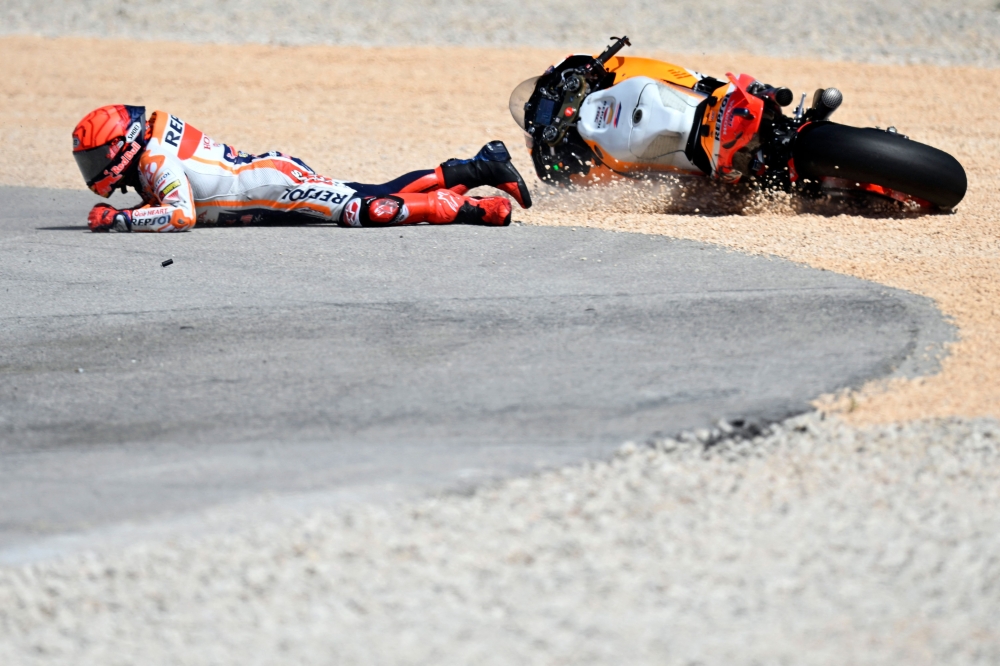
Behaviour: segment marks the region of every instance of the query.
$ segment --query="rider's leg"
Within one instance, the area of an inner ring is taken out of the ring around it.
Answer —
[[[441,189],[428,193],[402,193],[385,196],[358,196],[351,200],[345,208],[341,223],[347,226],[389,226],[421,223],[444,224],[454,223],[505,226],[511,222],[511,206],[509,201],[502,197],[477,198],[464,196],[447,189]]]
[[[424,192],[438,189],[442,186],[434,170],[420,170],[408,173],[386,183],[378,184],[369,184],[352,182],[344,184],[356,191],[362,196],[372,196],[377,197],[406,192]]]
[[[524,181],[511,162],[509,153],[501,141],[492,141],[484,146],[472,159],[451,159],[443,163],[434,170],[412,172],[385,184],[372,185],[359,183],[345,183],[363,196],[383,196],[395,193],[425,193],[447,188],[458,194],[464,194],[470,189],[481,186],[492,186],[511,195],[524,209],[531,206],[530,193]]]

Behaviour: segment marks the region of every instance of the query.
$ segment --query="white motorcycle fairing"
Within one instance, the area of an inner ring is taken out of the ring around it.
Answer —
[[[633,77],[606,89],[590,94],[581,105],[577,129],[585,140],[598,144],[602,151],[622,163],[660,166],[670,170],[701,172],[686,156],[684,151],[694,124],[697,106],[707,97],[703,94],[647,77]]]

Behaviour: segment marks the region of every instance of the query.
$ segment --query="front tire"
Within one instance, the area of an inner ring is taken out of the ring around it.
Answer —
[[[953,208],[961,201],[967,191],[967,179],[964,169],[955,158],[941,150],[908,139],[901,135],[871,128],[857,128],[830,122],[816,122],[805,126],[798,134],[793,152],[793,157],[796,170],[801,177],[819,181],[826,176],[861,183],[871,183],[919,198],[945,209]]]

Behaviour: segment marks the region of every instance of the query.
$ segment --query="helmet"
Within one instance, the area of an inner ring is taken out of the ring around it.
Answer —
[[[106,198],[120,186],[124,192],[130,178],[129,168],[138,162],[138,158],[147,141],[145,108],[140,106],[110,105],[96,109],[83,118],[73,131],[73,147],[74,157],[88,187],[97,194]]]

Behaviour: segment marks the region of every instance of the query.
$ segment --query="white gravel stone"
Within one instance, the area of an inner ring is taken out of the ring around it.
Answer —
[[[476,2],[461,0],[444,5],[436,0],[349,2],[345,0],[261,0],[251,3],[234,0],[88,0],[84,2],[36,2],[32,0],[0,0],[0,34],[82,35],[100,37],[219,42],[302,44],[529,46],[587,49],[599,49],[610,35],[628,34],[638,49],[682,53],[751,53],[784,57],[805,56],[827,59],[904,63],[967,64],[994,67],[1000,65],[1000,11],[995,0],[885,0],[842,0],[820,3],[767,0],[751,3],[739,0],[651,2],[647,0],[623,0],[613,3],[581,3],[574,0]]]
[[[318,513],[295,524],[267,525],[224,536],[139,545],[124,552],[81,556],[0,571],[0,664],[330,664],[520,663],[945,664],[998,663],[1000,650],[1000,426],[995,420],[941,420],[857,430],[813,414],[793,419],[765,434],[685,447],[672,440],[626,447],[615,458],[480,489],[471,496],[442,496],[412,505]]]

